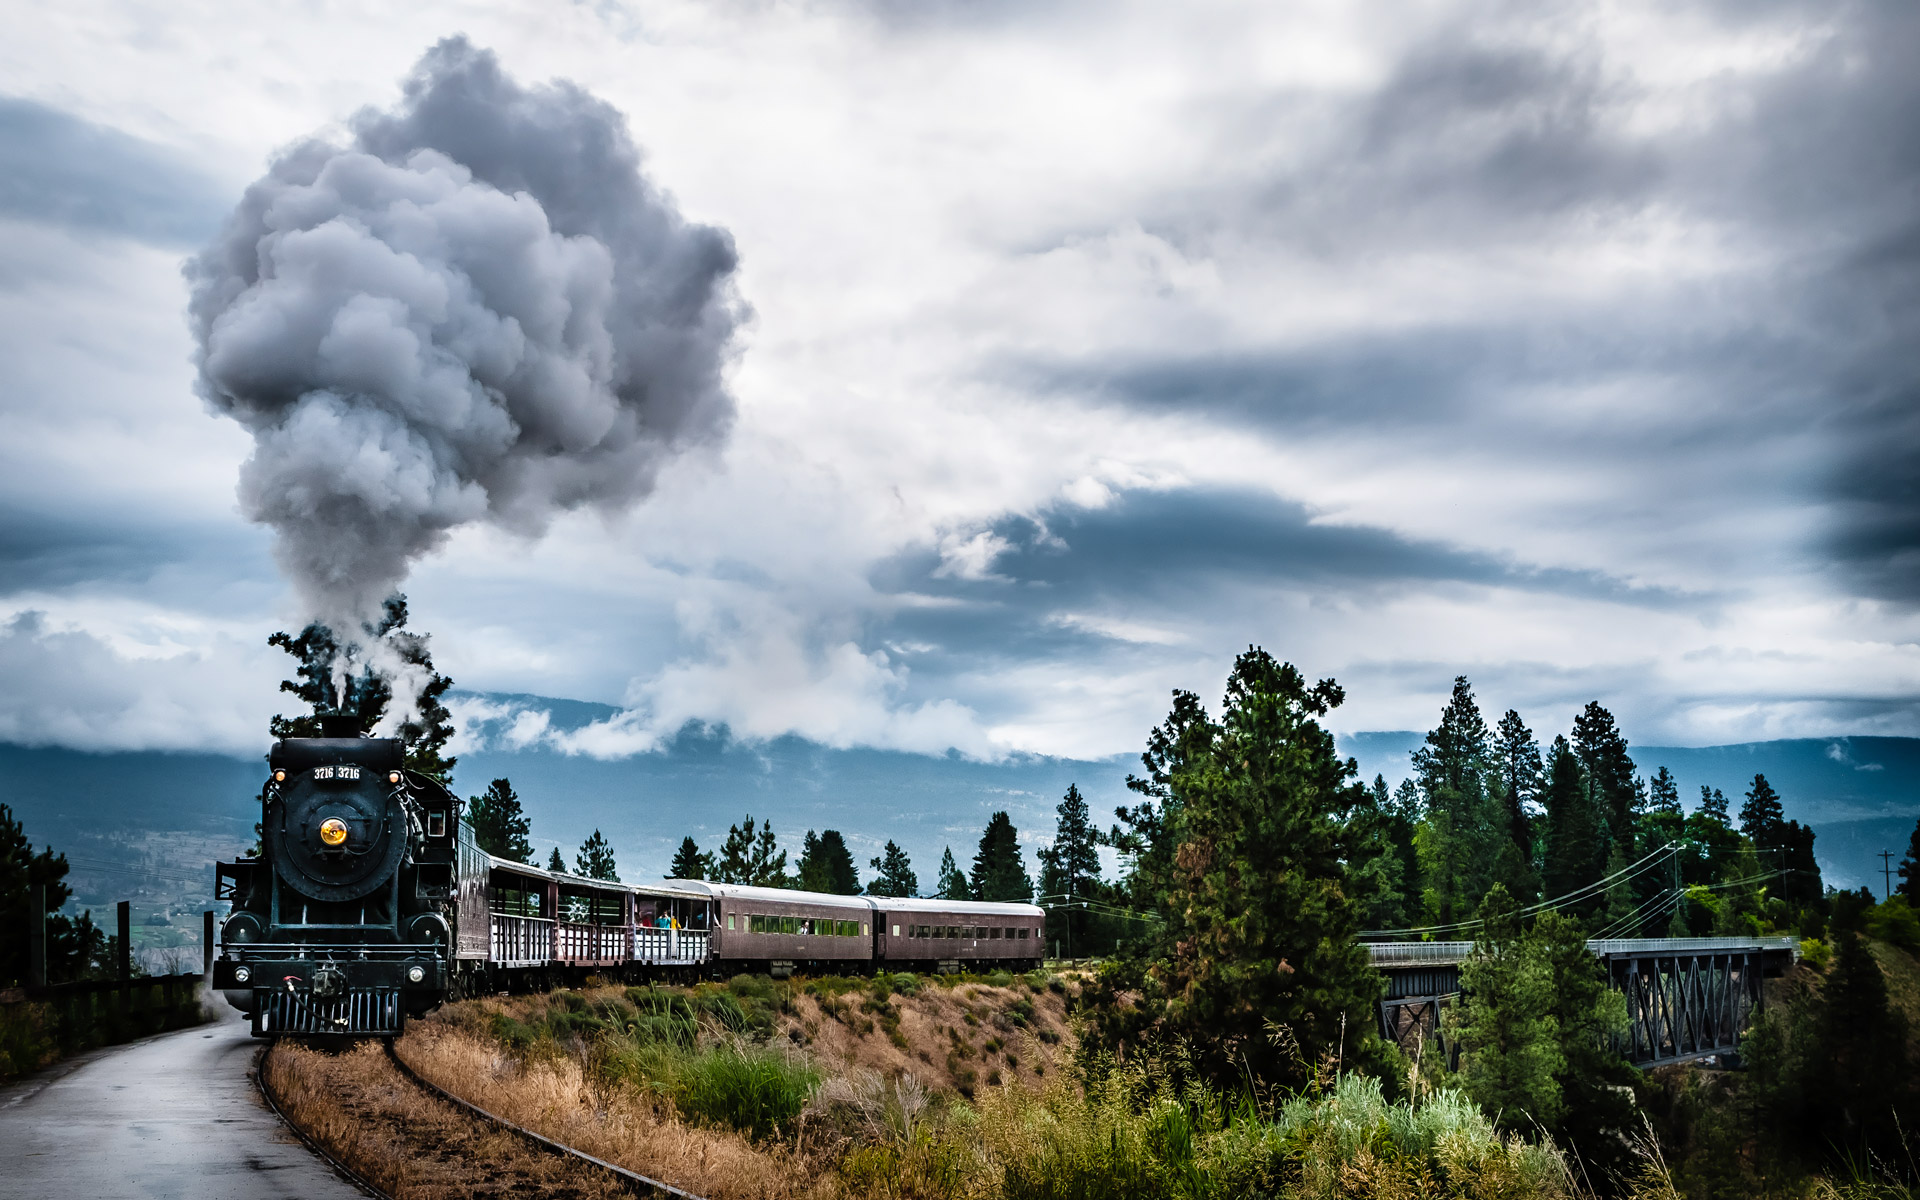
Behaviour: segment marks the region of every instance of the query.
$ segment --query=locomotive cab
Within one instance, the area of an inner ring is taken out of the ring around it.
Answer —
[[[460,829],[458,802],[444,786],[404,767],[402,743],[397,739],[328,736],[277,741],[268,757],[271,775],[263,790],[259,857],[217,866],[217,894],[234,903],[222,929],[222,953],[215,963],[214,984],[235,1007],[250,1013],[256,1036],[335,1034],[357,1036],[398,1034],[408,1014],[421,1015],[443,1000],[448,985],[450,924]]]

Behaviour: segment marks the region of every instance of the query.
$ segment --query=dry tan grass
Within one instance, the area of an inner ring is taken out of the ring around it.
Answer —
[[[628,1195],[604,1173],[530,1146],[524,1139],[463,1112],[408,1082],[387,1060],[377,1043],[367,1042],[336,1054],[282,1042],[268,1053],[264,1066],[267,1082],[286,1116],[310,1137],[398,1200],[453,1200],[460,1197],[541,1197],[553,1200],[597,1200]]]
[[[837,1193],[830,1173],[799,1148],[781,1143],[756,1146],[740,1134],[690,1125],[676,1118],[667,1104],[624,1089],[613,1091],[592,1086],[580,1061],[564,1059],[520,1061],[463,1026],[470,1012],[412,1023],[396,1047],[405,1062],[423,1077],[486,1110],[577,1149],[714,1200],[825,1200]],[[501,1002],[480,1000],[472,1006],[482,1011]]]
[[[909,1072],[930,1090],[971,1094],[1009,1081],[1037,1088],[1070,1058],[1073,1042],[1066,1018],[1064,997],[1048,990],[1029,994],[1024,988],[962,984],[951,987],[927,985],[911,996],[894,994],[889,1003],[899,1011],[899,1030],[907,1046],[897,1046],[865,1006],[865,997],[857,992],[829,999],[803,993],[794,998],[794,1012],[781,1017],[782,1032],[810,1052],[828,1072],[861,1068],[889,1077]],[[1035,1013],[1024,1029],[1007,1018],[1012,1007],[1022,996],[1031,1001]]]

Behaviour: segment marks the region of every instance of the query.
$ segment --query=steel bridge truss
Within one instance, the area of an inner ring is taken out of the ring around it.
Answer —
[[[1587,947],[1603,963],[1610,986],[1626,998],[1629,1024],[1617,1047],[1630,1062],[1646,1068],[1732,1052],[1753,1012],[1761,1006],[1763,979],[1786,969],[1798,952],[1793,938],[1591,939]],[[1460,964],[1472,953],[1472,942],[1369,943],[1369,955],[1387,979],[1387,994],[1380,1004],[1380,1033],[1410,1055],[1439,1052],[1450,1065],[1457,1065],[1457,1049],[1446,1035],[1441,1013],[1460,995]]]
[[[1751,1013],[1761,1005],[1764,970],[1761,951],[1732,951],[1684,954],[1628,953],[1602,955],[1612,987],[1626,997],[1630,1027],[1619,1049],[1634,1064],[1650,1067],[1732,1052]]]

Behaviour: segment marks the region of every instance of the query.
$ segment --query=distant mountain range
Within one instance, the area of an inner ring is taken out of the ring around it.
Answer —
[[[690,727],[657,752],[600,761],[543,748],[473,750],[461,755],[455,782],[462,795],[478,794],[493,777],[509,777],[524,799],[541,859],[557,844],[568,858],[595,827],[609,836],[626,879],[659,878],[681,838],[692,834],[703,848],[716,849],[730,825],[748,814],[771,821],[793,855],[806,829],[843,831],[862,870],[889,838],[908,849],[923,886],[931,889],[944,846],[966,867],[990,813],[1006,808],[1021,831],[1028,859],[1052,832],[1055,806],[1070,782],[1078,784],[1102,824],[1130,797],[1123,780],[1140,765],[1135,754],[1085,761],[1020,754],[996,763],[868,749],[835,749],[790,736],[762,744],[737,742],[724,731]],[[151,908],[185,911],[210,899],[210,861],[251,846],[264,762],[207,754],[142,752],[107,754],[0,745],[0,800],[12,805],[34,841],[68,851],[82,902],[96,907],[133,895]],[[1920,738],[1791,739],[1704,748],[1636,746],[1630,752],[1646,774],[1665,764],[1677,777],[1690,808],[1702,783],[1723,789],[1734,807],[1756,772],[1765,774],[1784,799],[1788,815],[1814,826],[1824,878],[1836,886],[1881,888],[1880,850],[1892,850],[1896,865],[1920,812]],[[1358,759],[1364,777],[1404,778],[1421,733],[1390,730],[1341,736],[1340,750]],[[607,706],[526,696],[484,696],[507,710],[546,712],[554,729],[573,730],[615,712]],[[478,729],[486,745],[502,745],[511,715]]]

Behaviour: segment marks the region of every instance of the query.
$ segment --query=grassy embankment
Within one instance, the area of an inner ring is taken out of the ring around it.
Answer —
[[[1066,1011],[1072,982],[1036,974],[979,978],[777,981],[751,977],[689,989],[611,988],[466,1002],[413,1025],[398,1049],[421,1074],[495,1112],[595,1154],[712,1198],[1021,1197],[1575,1197],[1582,1191],[1563,1154],[1501,1133],[1455,1092],[1430,1095],[1417,1105],[1388,1102],[1377,1081],[1350,1075],[1309,1094],[1257,1105],[1190,1089],[1177,1092],[1135,1064],[1088,1075],[1075,1067]]]

